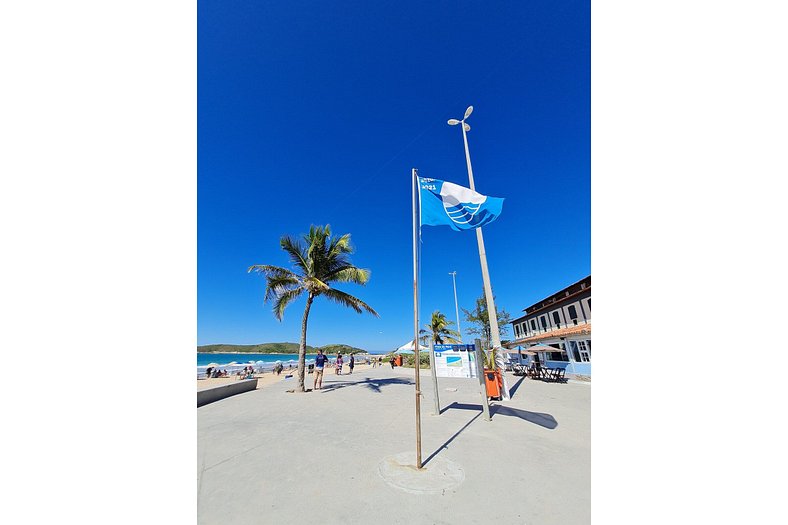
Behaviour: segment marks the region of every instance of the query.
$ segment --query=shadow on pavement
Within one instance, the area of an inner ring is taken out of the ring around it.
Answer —
[[[538,425],[548,429],[554,429],[559,425],[552,415],[543,413],[537,413],[511,407],[499,405],[492,405],[490,408],[491,416],[497,414],[517,417]],[[481,406],[479,404],[479,410],[481,410]]]
[[[514,397],[515,394],[518,389],[524,380],[526,376],[523,376],[510,388],[509,393],[510,397]]]
[[[479,405],[479,412],[443,444],[436,450],[425,460],[422,462],[422,466],[426,465],[432,459],[442,450],[448,448],[448,445],[463,431],[481,415],[481,405]]]
[[[490,405],[490,413],[492,418],[495,415],[514,416],[538,425],[548,429],[554,429],[559,425],[552,415],[543,413],[537,413],[511,407],[499,405]],[[441,410],[441,414],[450,409],[471,410],[482,412],[481,404],[464,404],[455,402]]]
[[[377,393],[381,393],[381,387],[392,385],[415,385],[414,381],[409,379],[402,378],[368,379],[357,381],[351,381],[324,383],[322,390],[325,392],[329,392],[347,387],[359,386],[363,386]]]

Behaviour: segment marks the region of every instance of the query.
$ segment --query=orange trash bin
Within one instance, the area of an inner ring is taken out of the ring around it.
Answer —
[[[496,369],[497,370],[484,369],[486,392],[487,396],[491,398],[500,398],[501,396],[502,380],[500,376],[500,371]]]

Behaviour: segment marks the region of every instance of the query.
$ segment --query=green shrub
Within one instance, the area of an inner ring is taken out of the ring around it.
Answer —
[[[430,361],[428,352],[420,352],[419,356],[420,368],[430,368]],[[405,355],[403,361],[403,366],[413,368],[415,367],[415,354],[411,354],[409,355]]]

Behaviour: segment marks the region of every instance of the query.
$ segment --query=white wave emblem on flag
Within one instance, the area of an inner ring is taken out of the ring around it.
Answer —
[[[443,182],[440,192],[440,196],[445,210],[449,218],[456,224],[469,224],[487,199],[487,197],[467,188],[448,182]]]

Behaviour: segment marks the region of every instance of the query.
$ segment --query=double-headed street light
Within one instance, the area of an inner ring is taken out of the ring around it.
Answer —
[[[506,400],[510,399],[508,384],[504,372],[504,360],[502,352],[497,316],[490,280],[482,232],[482,226],[475,229],[476,233],[481,265],[484,289],[488,311],[493,349],[496,351],[496,363],[498,368],[500,368],[503,385],[502,398]],[[475,191],[475,188],[467,138],[467,133],[471,128],[465,121],[471,114],[473,110],[473,106],[469,106],[466,110],[462,120],[452,119],[447,120],[449,125],[454,126],[461,123],[462,128],[468,174],[469,177],[470,189]]]
[[[470,159],[467,137],[467,132],[471,129],[470,125],[465,122],[468,117],[470,116],[473,111],[473,106],[469,106],[466,110],[462,120],[452,119],[448,119],[448,124],[452,126],[462,123],[462,127],[464,143],[468,173],[469,175],[470,189],[475,191],[475,187]]]

